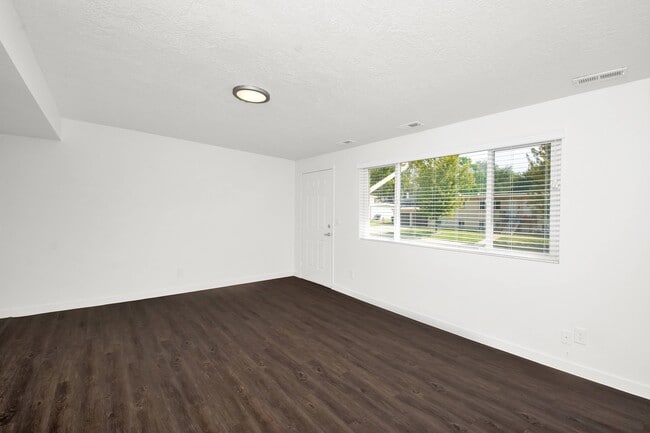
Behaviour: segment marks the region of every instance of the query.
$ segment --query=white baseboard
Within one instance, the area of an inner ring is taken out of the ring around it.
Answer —
[[[645,398],[650,400],[650,385],[642,383],[579,364],[531,349],[491,336],[455,325],[372,297],[334,283],[332,289],[373,305],[428,325],[521,357],[543,365],[575,375],[619,390]]]
[[[292,276],[295,275],[293,271],[263,274],[234,278],[224,279],[209,283],[191,286],[169,288],[154,290],[135,292],[122,293],[114,295],[102,297],[94,297],[78,300],[15,307],[11,308],[0,308],[0,318],[25,316],[44,313],[110,304],[145,299],[191,292],[261,281]]]

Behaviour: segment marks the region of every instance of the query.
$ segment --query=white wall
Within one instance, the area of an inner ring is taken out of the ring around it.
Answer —
[[[64,119],[61,142],[0,135],[0,317],[13,316],[148,297],[282,276],[293,275],[294,179],[295,165],[293,161],[230,150],[213,146]]]
[[[650,80],[643,80],[476,119],[297,162],[297,182],[304,171],[335,167],[334,288],[397,312],[542,363],[650,398],[650,197],[648,193],[650,157]],[[397,161],[483,149],[501,143],[526,143],[530,135],[564,135],[562,177],[560,263],[555,264],[362,240],[358,238],[358,206],[357,165],[368,161]],[[588,345],[563,345],[560,341],[561,329],[587,328]]]

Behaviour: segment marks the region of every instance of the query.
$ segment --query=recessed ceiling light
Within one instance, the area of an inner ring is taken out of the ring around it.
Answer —
[[[232,92],[235,97],[240,100],[248,103],[252,103],[259,104],[268,102],[270,99],[270,95],[268,91],[259,87],[250,85],[239,85],[234,87]]]

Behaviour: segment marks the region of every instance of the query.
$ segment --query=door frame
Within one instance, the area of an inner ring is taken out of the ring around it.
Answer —
[[[308,174],[327,171],[331,171],[331,195],[332,199],[331,214],[331,232],[330,271],[330,285],[320,284],[331,289],[334,287],[334,253],[337,233],[335,219],[336,198],[335,193],[336,189],[335,186],[336,182],[335,169],[335,165],[330,166],[314,169],[309,169],[300,171],[298,186],[298,194],[297,218],[299,223],[297,233],[298,256],[299,265],[296,273],[298,277],[303,278],[302,253],[302,243],[300,237],[302,230],[302,214],[303,210],[302,205],[302,198],[303,176]]]

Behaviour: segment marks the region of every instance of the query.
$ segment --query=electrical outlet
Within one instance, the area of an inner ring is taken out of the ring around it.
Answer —
[[[354,280],[355,276],[354,271],[350,270],[349,273],[349,278],[352,280]]]
[[[584,328],[575,328],[574,331],[574,339],[575,343],[583,345],[587,345],[587,330]]]
[[[564,329],[566,330],[562,330],[561,335],[561,342],[568,345],[571,344],[572,340],[572,334],[570,330]]]

